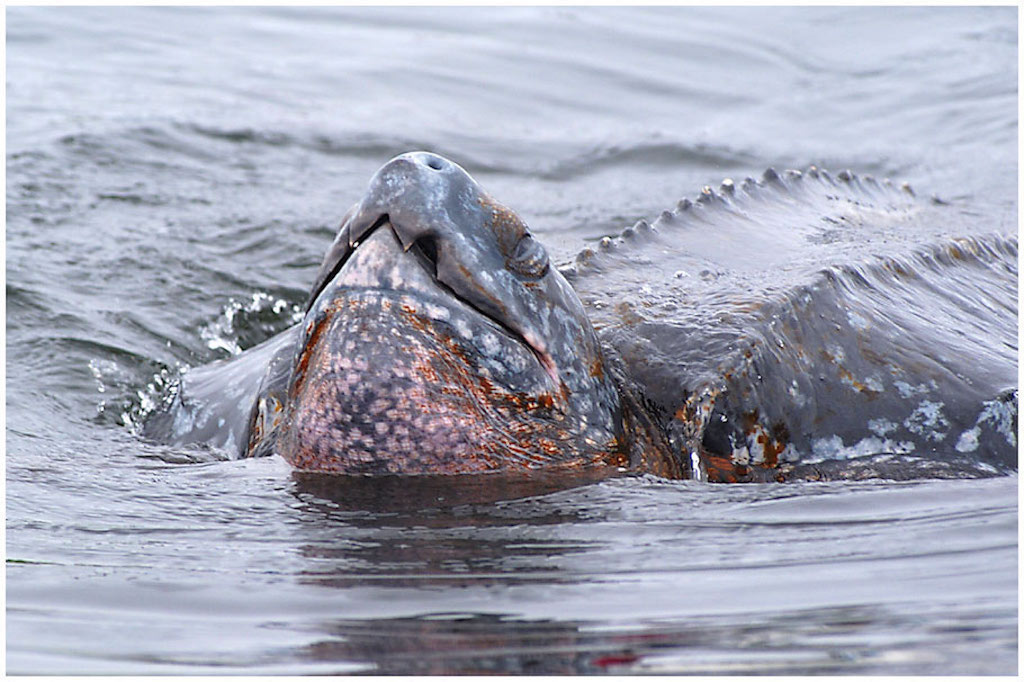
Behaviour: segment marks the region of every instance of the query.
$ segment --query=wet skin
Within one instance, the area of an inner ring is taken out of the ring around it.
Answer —
[[[543,470],[581,480],[625,470],[717,481],[985,476],[1016,470],[1016,237],[1008,233],[980,234],[969,213],[942,201],[921,200],[909,187],[843,172],[834,177],[815,168],[725,184],[629,228],[558,270],[518,216],[484,192],[460,166],[433,154],[416,152],[395,157],[372,178],[362,199],[349,211],[314,280],[302,322],[238,356],[191,370],[143,427],[144,436],[176,444],[200,443],[246,457],[279,454],[300,471],[373,475],[502,473],[515,477]],[[985,333],[963,335],[965,326]]]
[[[600,345],[575,293],[517,215],[491,198],[456,164],[433,154],[414,152],[394,158],[373,177],[364,198],[349,212],[317,275],[293,355],[286,391],[268,407],[254,410],[248,453],[271,448],[299,470],[367,474],[447,474],[625,465],[629,463],[619,393],[605,370]]]

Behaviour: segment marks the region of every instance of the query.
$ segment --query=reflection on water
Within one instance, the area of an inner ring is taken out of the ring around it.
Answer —
[[[451,671],[628,672],[950,672],[1005,671],[1016,655],[1016,554],[1016,477],[968,481],[716,486],[627,477],[521,498],[481,502],[478,491],[464,497],[432,481],[402,504],[402,486],[341,486],[385,501],[383,505],[349,506],[334,485],[323,496],[275,458],[239,462],[152,466],[140,470],[149,487],[136,490],[140,479],[114,478],[96,487],[110,499],[91,514],[74,513],[75,499],[92,499],[93,493],[44,479],[43,485],[67,492],[31,516],[32,501],[13,495],[8,568],[9,663],[13,670],[215,672]],[[80,658],[91,650],[102,654],[87,667]]]
[[[298,576],[300,584],[339,592],[339,616],[309,621],[303,628],[317,636],[314,642],[291,653],[300,659],[349,664],[370,663],[378,673],[589,673],[598,672],[747,673],[940,672],[989,670],[993,662],[976,654],[976,641],[1015,653],[1015,607],[983,595],[1014,583],[1010,574],[989,575],[986,563],[1011,561],[1016,547],[1009,539],[1016,522],[1012,480],[979,481],[958,504],[945,503],[945,484],[736,486],[719,497],[717,490],[644,478],[628,478],[537,496],[484,503],[446,491],[442,482],[431,481],[400,505],[388,490],[383,512],[371,503],[348,509],[338,487],[329,486],[324,497],[297,480],[300,551],[307,563]],[[975,597],[960,605],[946,590]],[[433,590],[446,596],[443,603],[423,596]],[[391,486],[374,487],[363,502]]]
[[[295,495],[302,501],[300,521],[308,527],[313,540],[299,549],[303,557],[311,560],[311,568],[300,573],[301,583],[320,586],[348,587],[367,581],[386,581],[389,587],[439,587],[447,589],[486,584],[513,585],[538,579],[558,582],[575,576],[561,576],[553,560],[564,553],[585,551],[593,542],[531,540],[532,532],[595,520],[589,514],[573,507],[549,507],[543,504],[506,506],[513,501],[585,485],[602,476],[596,473],[586,476],[544,475],[533,477],[514,475],[478,476],[355,477],[294,473]]]
[[[502,501],[533,497],[586,485],[618,475],[614,469],[596,469],[587,471],[477,474],[473,475],[367,476],[344,476],[299,472],[293,474],[297,496],[313,509],[323,505],[324,512],[344,520],[364,514],[372,510],[375,516],[380,513],[415,514],[418,518],[425,512],[466,508]]]
[[[624,475],[602,480],[341,481],[295,476],[280,459],[225,461],[214,451],[170,450],[138,441],[123,419],[160,394],[159,381],[252,344],[289,325],[344,212],[376,169],[392,155],[423,147],[455,159],[531,224],[557,261],[726,177],[758,176],[766,168],[821,166],[905,180],[952,203],[966,235],[1011,235],[1017,227],[1017,34],[1013,8],[499,8],[256,8],[11,8],[7,14],[7,222],[6,660],[8,673],[257,674],[484,672],[1009,674],[1017,668],[1017,475],[971,480],[713,486]],[[986,347],[985,329],[953,329],[970,348]],[[997,305],[1003,288],[984,288]],[[943,289],[941,273],[923,284]]]
[[[551,621],[522,621],[494,614],[436,614],[420,618],[373,621],[339,620],[317,625],[330,637],[310,645],[297,656],[321,662],[375,662],[370,671],[376,674],[583,674],[606,673],[707,674],[870,674],[921,671],[942,675],[965,670],[998,672],[974,653],[972,643],[996,637],[1009,651],[1015,648],[1014,638],[1000,631],[1015,620],[1013,609],[1005,609],[999,618],[982,615],[970,625],[935,613],[927,630],[893,642],[885,633],[919,630],[919,619],[896,616],[876,607],[853,606],[814,610],[793,611],[767,617],[754,614],[733,619],[694,619],[683,622],[660,622],[624,628],[581,622]],[[952,669],[945,661],[953,649],[959,661]]]

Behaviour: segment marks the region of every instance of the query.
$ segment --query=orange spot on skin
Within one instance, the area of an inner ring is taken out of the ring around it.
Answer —
[[[635,310],[628,303],[620,302],[615,309],[623,323],[629,325],[639,324],[644,322],[644,318],[635,312]]]
[[[705,465],[709,482],[726,483],[734,483],[739,481],[735,465],[729,458],[706,455],[702,458]]]
[[[863,383],[855,379],[852,373],[845,368],[839,366],[838,373],[841,378],[847,380],[859,392],[873,395],[877,395],[878,393]]]
[[[629,467],[629,458],[624,449],[617,439],[608,444],[608,448],[611,454],[605,459],[605,463],[610,466],[625,468]]]
[[[527,229],[520,216],[510,209],[487,195],[482,195],[478,200],[479,205],[490,214],[489,226],[497,239],[499,247],[503,254],[509,255],[519,240],[525,233]]]
[[[557,444],[552,440],[545,438],[538,439],[538,444],[541,450],[552,456],[556,456],[559,454],[560,450]]]
[[[332,316],[329,312],[319,323],[315,325],[306,344],[305,345],[301,354],[294,373],[295,378],[288,398],[293,398],[300,392],[306,377],[309,362],[314,350],[316,349],[320,342],[321,337],[324,331],[329,325]]]

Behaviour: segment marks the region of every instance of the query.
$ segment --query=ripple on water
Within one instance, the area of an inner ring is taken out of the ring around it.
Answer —
[[[950,203],[973,235],[1016,227],[1016,15],[1013,9],[714,8],[60,8],[20,7],[7,13],[7,671],[18,674],[599,673],[1009,674],[1017,665],[1017,475],[982,480],[713,486],[633,476],[561,490],[500,490],[430,485],[327,490],[301,483],[279,458],[226,462],[218,451],[159,447],[125,429],[179,372],[246,347],[290,324],[339,221],[383,160],[411,149],[430,149],[457,160],[528,221],[559,258],[673,205],[706,184],[809,163],[904,179]],[[930,276],[928,264],[908,263],[959,308],[1006,320],[1016,293]],[[835,273],[860,302],[871,296],[876,267]],[[981,358],[1016,358],[1016,345],[990,348]],[[835,226],[823,226],[822,245],[843,238]],[[992,330],[957,326],[974,343]],[[1016,278],[1016,253],[1006,259],[1003,280]],[[722,288],[721,274],[708,270],[707,289]]]

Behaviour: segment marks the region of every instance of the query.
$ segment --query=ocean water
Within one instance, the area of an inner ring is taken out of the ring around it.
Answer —
[[[8,8],[7,13],[6,451],[7,667],[8,673],[730,673],[1015,674],[1018,669],[1018,475],[980,479],[728,485],[629,476],[558,491],[541,480],[496,495],[468,480],[334,484],[294,475],[280,458],[227,462],[215,452],[147,444],[134,433],[138,421],[179,371],[236,353],[291,325],[341,217],[380,165],[404,150],[429,149],[457,161],[494,195],[521,213],[558,261],[727,177],[758,176],[767,166],[841,168],[909,181],[918,192],[968,205],[981,231],[1015,234],[1017,219],[1017,10],[1013,8],[704,8],[189,9],[182,8]]]

